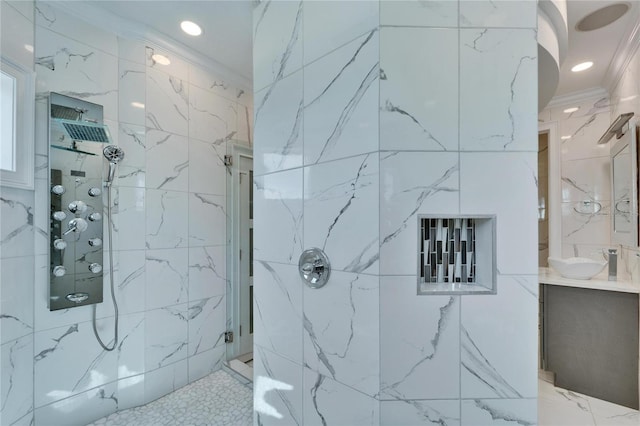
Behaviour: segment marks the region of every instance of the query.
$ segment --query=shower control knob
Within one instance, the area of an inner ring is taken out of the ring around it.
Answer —
[[[102,245],[102,240],[99,238],[93,238],[88,240],[89,245],[94,247],[98,247]]]
[[[101,195],[102,194],[102,190],[101,189],[96,187],[93,187],[88,190],[88,194],[92,197],[96,197]]]
[[[51,188],[51,192],[56,195],[61,195],[65,193],[66,189],[61,185],[56,185]]]
[[[85,202],[81,201],[74,201],[69,204],[68,209],[73,213],[82,213],[86,211],[87,209],[87,205]]]
[[[57,221],[63,221],[67,216],[65,212],[61,211],[57,211],[53,213],[53,219]]]
[[[102,219],[102,215],[100,213],[96,212],[92,213],[88,216],[88,218],[89,220],[94,222],[99,221]]]
[[[80,233],[85,231],[88,227],[88,222],[84,219],[80,218],[76,218],[71,220],[70,220],[68,224],[68,228],[63,235],[66,235],[71,232]]]
[[[100,264],[96,263],[91,263],[88,268],[93,273],[99,273],[102,271],[102,267]]]
[[[58,250],[64,250],[67,246],[67,242],[62,239],[56,239],[54,242],[54,248]]]
[[[56,277],[61,277],[65,275],[66,273],[66,268],[63,266],[55,266],[53,269],[53,275]]]

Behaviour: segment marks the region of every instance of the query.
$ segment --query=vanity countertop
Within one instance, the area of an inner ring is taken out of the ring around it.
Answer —
[[[589,280],[581,280],[564,278],[551,268],[545,268],[543,267],[539,269],[539,282],[545,284],[598,290],[613,291],[640,294],[640,282],[633,282],[628,279],[623,279],[619,277],[617,281],[607,281],[607,270]]]

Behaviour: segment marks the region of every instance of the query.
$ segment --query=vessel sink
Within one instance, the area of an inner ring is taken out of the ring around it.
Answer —
[[[548,259],[548,264],[562,276],[566,278],[587,280],[600,273],[607,264],[607,261],[599,261],[587,258],[576,257],[566,258],[567,259],[550,257]]]

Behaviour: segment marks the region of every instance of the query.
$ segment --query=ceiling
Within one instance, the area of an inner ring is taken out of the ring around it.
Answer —
[[[632,8],[620,19],[602,28],[587,32],[576,31],[575,27],[578,21],[590,13],[608,5],[624,2],[624,0],[567,0],[569,33],[568,38],[568,51],[567,56],[561,68],[558,88],[555,96],[560,96],[595,88],[606,88],[606,79],[608,70],[621,43],[625,43],[640,15],[640,2],[636,0],[626,1]],[[585,61],[593,61],[594,65],[591,69],[578,73],[571,72],[571,67]]]
[[[145,28],[161,34],[222,65],[251,82],[252,75],[252,0],[244,0],[158,1],[154,0],[116,1],[97,0],[90,3],[127,20],[136,22]],[[575,24],[584,16],[607,5],[617,3],[625,0],[568,0],[569,51],[561,69],[556,97],[595,88],[605,87],[607,73],[620,44],[628,39],[629,35],[640,15],[640,2],[636,0],[627,1],[631,6],[629,12],[617,21],[603,28],[588,32],[575,31]],[[199,37],[192,37],[185,34],[179,29],[179,22],[186,19],[194,21],[202,26],[204,33]],[[586,60],[594,61],[594,65],[590,70],[580,73],[571,73],[570,68],[575,64]]]

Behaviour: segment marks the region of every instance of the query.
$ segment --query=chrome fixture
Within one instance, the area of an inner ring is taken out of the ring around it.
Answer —
[[[630,113],[625,113],[618,116],[603,135],[597,142],[599,144],[605,144],[615,135],[617,139],[620,139],[625,132],[626,128],[625,127],[634,114],[633,112],[628,112]]]
[[[331,269],[329,260],[324,252],[318,248],[312,248],[304,251],[301,255],[298,262],[300,276],[310,288],[317,289],[323,287],[328,281]]]
[[[103,153],[105,157],[109,163],[109,171],[106,183],[109,188],[115,177],[115,173],[117,164],[124,159],[124,150],[114,145],[109,145],[104,148]]]
[[[608,280],[611,281],[616,281],[617,273],[617,249],[608,249]]]

